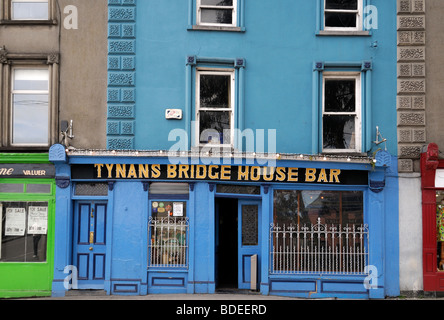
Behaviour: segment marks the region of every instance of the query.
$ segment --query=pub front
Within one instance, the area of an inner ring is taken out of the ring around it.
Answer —
[[[196,158],[188,155],[177,158],[166,152],[133,151],[67,150],[61,145],[51,147],[50,157],[56,168],[56,215],[53,296],[63,296],[70,290],[98,289],[112,295],[140,295],[178,293],[214,293],[225,290],[257,291],[264,295],[282,295],[296,297],[311,297],[382,298],[396,291],[398,286],[397,223],[397,203],[396,162],[387,152],[379,151],[374,160],[366,157],[317,159],[301,155],[273,155],[273,163],[245,156],[237,158]],[[388,233],[387,224],[394,224]]]

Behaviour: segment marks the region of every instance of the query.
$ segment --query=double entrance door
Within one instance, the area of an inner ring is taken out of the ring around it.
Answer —
[[[78,289],[104,289],[106,261],[106,247],[107,243],[106,234],[107,208],[106,202],[80,201],[75,202],[73,244],[73,263],[77,269]]]
[[[252,200],[244,200],[228,198],[216,198],[215,229],[215,253],[216,259],[215,268],[216,289],[251,289],[252,282],[257,284],[260,266],[260,229],[261,201]]]

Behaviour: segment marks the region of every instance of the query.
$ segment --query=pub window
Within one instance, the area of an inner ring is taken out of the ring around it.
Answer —
[[[196,92],[196,117],[197,121],[196,130],[197,145],[214,145],[233,146],[234,125],[234,88],[235,75],[234,70],[227,71],[217,70],[197,70],[196,77],[197,77]]]
[[[361,275],[366,274],[365,266],[368,262],[368,229],[364,222],[364,204],[362,191],[282,190],[275,190],[273,201],[273,225],[271,229],[270,239],[272,239],[271,260],[272,273],[283,274],[342,274]]]
[[[220,26],[237,26],[237,0],[197,0],[197,25]]]
[[[150,214],[148,226],[149,228],[148,254],[148,267],[175,268],[184,268],[188,266],[188,231],[189,227],[187,215],[187,201],[174,201],[152,200],[150,206]]]
[[[148,267],[173,268],[186,268],[188,265],[188,242],[189,220],[187,216],[187,201],[189,194],[189,183],[174,183],[154,182],[149,185],[149,194],[150,202],[148,228],[149,239],[148,240]]]
[[[324,72],[323,77],[323,91],[322,124],[323,152],[361,152],[361,147],[362,126],[361,119],[361,73],[346,72],[342,73]]]
[[[0,202],[0,262],[45,262],[47,257],[47,242],[48,220],[48,202]]]
[[[324,0],[324,30],[337,31],[358,31],[362,30],[363,26],[363,16],[362,12],[363,8],[363,0]]]

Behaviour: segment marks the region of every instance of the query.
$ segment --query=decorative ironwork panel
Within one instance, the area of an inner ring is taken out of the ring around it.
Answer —
[[[109,188],[107,183],[77,183],[75,189],[75,195],[78,196],[107,196],[108,194],[108,188]]]
[[[242,205],[242,246],[253,246],[258,245],[258,205]]]
[[[188,241],[187,239],[189,227],[189,219],[181,217],[179,218],[173,217],[157,218],[149,217],[149,227],[150,239],[148,247],[148,267],[177,268],[188,268]]]
[[[357,275],[368,275],[367,267],[369,260],[369,231],[367,225],[346,225],[346,226],[327,224],[321,224],[319,217],[317,223],[310,226],[300,225],[271,225],[270,234],[270,261],[271,273],[276,274],[334,274]]]

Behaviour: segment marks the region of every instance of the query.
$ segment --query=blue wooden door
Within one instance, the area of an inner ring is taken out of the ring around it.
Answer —
[[[257,275],[259,275],[260,257],[260,221],[261,205],[259,201],[253,201],[239,200],[238,205],[239,218],[238,219],[238,285],[239,289],[250,289],[251,281],[251,257],[256,254],[258,258],[257,269]],[[257,278],[253,280],[257,283],[258,279]]]
[[[78,289],[104,289],[106,253],[106,228],[107,204],[102,202],[79,202],[75,203],[74,237],[73,260],[78,272]]]

